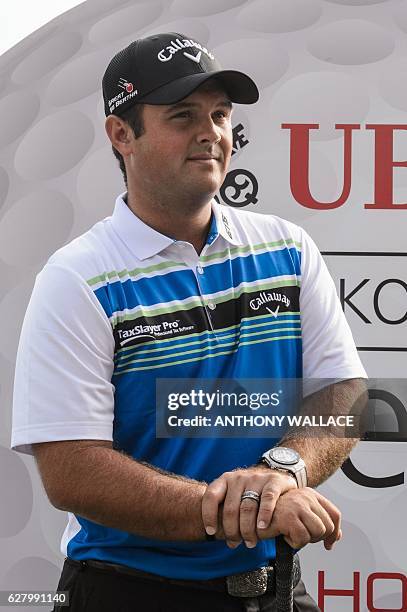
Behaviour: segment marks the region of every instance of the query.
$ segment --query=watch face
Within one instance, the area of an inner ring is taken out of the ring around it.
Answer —
[[[298,462],[300,457],[298,453],[292,449],[284,447],[275,447],[270,451],[270,455],[273,460],[278,462],[284,465],[292,465]]]

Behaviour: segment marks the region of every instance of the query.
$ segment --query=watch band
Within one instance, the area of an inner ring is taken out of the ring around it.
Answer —
[[[278,471],[289,475],[290,476],[297,482],[297,479],[294,473],[290,470],[279,467],[272,467],[267,464],[263,459],[262,463],[263,463],[269,467],[269,469],[273,469],[274,471]]]
[[[303,488],[307,486],[307,476],[305,463],[296,451],[294,451],[291,449],[286,449],[291,451],[296,454],[298,459],[292,463],[285,464],[281,462],[274,459],[270,456],[273,450],[274,449],[268,449],[262,456],[259,462],[268,465],[269,468],[274,469],[281,470],[290,473],[296,479],[298,488]]]

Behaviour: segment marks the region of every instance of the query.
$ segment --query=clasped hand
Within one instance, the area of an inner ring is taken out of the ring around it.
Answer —
[[[287,474],[261,466],[240,469],[225,473],[208,485],[202,500],[202,517],[207,534],[216,535],[216,539],[225,539],[229,548],[236,548],[243,540],[248,548],[254,548],[260,540],[270,538],[283,534],[288,544],[294,548],[299,549],[311,542],[324,541],[325,549],[330,550],[336,541],[341,538],[341,514],[337,507],[321,494],[309,487],[298,489],[294,478]],[[248,490],[257,492],[260,496],[259,503],[252,499],[241,500],[242,494]]]

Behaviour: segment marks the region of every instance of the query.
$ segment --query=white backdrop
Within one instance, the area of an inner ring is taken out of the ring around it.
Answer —
[[[396,0],[178,0],[88,0],[40,28],[0,57],[0,405],[0,481],[3,493],[0,505],[0,588],[54,589],[62,566],[59,543],[66,516],[51,507],[44,494],[32,459],[10,452],[11,404],[14,363],[20,328],[35,276],[53,251],[111,212],[115,197],[124,187],[104,132],[100,79],[113,53],[140,36],[162,31],[178,31],[201,40],[224,65],[244,70],[253,76],[262,91],[259,103],[252,107],[237,107],[234,115],[235,149],[230,172],[219,198],[226,204],[282,216],[303,225],[318,244],[333,275],[365,367],[371,377],[380,378],[373,406],[377,432],[353,450],[350,462],[319,489],[342,509],[344,539],[329,553],[319,544],[309,546],[302,552],[303,575],[310,592],[329,612],[407,610],[407,590],[405,538],[407,442],[407,387],[407,275],[406,271],[407,169],[394,163],[407,160],[407,41],[407,2]],[[323,589],[348,590],[348,595],[327,594],[323,600]],[[303,124],[317,126],[306,131]]]

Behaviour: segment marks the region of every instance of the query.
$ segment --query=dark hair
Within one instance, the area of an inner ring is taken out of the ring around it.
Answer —
[[[144,104],[134,104],[132,107],[121,114],[120,117],[122,119],[127,123],[128,123],[132,130],[136,139],[140,137],[144,133],[143,112]],[[118,161],[120,169],[123,175],[124,181],[127,189],[127,175],[124,161],[123,157],[117,149],[112,145],[112,150],[114,155]]]

